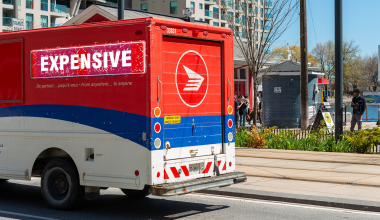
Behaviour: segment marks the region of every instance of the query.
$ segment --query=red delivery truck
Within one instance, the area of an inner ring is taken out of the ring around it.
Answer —
[[[29,180],[33,177],[41,177],[41,189],[44,198],[51,208],[66,210],[78,204],[83,198],[96,199],[100,190],[108,187],[120,188],[129,197],[143,197],[150,194],[162,196],[179,195],[211,187],[224,186],[247,180],[244,173],[235,172],[235,165],[233,77],[233,37],[230,29],[194,23],[153,18],[137,19],[96,23],[4,33],[0,35],[0,181],[10,179]]]

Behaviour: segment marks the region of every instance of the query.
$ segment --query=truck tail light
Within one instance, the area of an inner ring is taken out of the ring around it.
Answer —
[[[223,33],[220,35],[224,38],[227,36],[225,35],[227,34]]]
[[[199,30],[193,30],[194,35],[195,34],[198,34],[199,32]]]
[[[187,33],[188,31],[188,29],[187,28],[183,28],[182,31],[183,33]]]
[[[164,30],[166,30],[166,26],[165,25],[161,25],[161,29]]]
[[[206,36],[208,35],[208,31],[203,31],[203,35]]]
[[[230,114],[231,115],[233,111],[233,109],[231,105],[229,105],[227,110],[228,114]]]
[[[161,147],[161,140],[158,138],[156,138],[154,142],[154,146],[157,150],[158,149]]]
[[[135,176],[139,176],[139,171],[137,169],[135,172]]]
[[[232,119],[229,119],[228,122],[228,126],[230,129],[233,125],[233,123]]]
[[[232,162],[230,160],[229,164],[230,168],[232,166]]]
[[[154,110],[154,113],[155,117],[159,118],[158,117],[160,116],[161,112],[160,108],[158,107],[157,106]],[[232,107],[231,106],[231,108],[232,108]]]
[[[154,129],[156,133],[159,133],[161,129],[161,126],[159,122],[157,122],[156,124],[155,122]]]
[[[157,178],[161,177],[160,176],[160,172],[157,172]]]

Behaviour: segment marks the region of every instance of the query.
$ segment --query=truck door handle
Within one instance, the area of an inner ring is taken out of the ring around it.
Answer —
[[[158,77],[158,81],[160,84],[160,94],[158,98],[158,105],[160,100],[160,99],[162,95],[162,83],[159,78],[159,75]]]
[[[232,86],[228,78],[228,82],[230,86],[230,94],[228,98],[228,103],[229,101],[229,100],[232,94]]]
[[[196,133],[196,124],[195,125],[194,120],[193,118],[192,128],[194,128],[195,130]]]

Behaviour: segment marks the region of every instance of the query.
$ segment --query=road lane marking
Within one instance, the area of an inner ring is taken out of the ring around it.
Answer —
[[[304,208],[311,209],[324,210],[331,211],[348,213],[357,214],[363,214],[367,215],[380,216],[380,213],[367,211],[363,211],[348,209],[332,207],[325,207],[313,205],[303,204],[291,203],[276,201],[272,201],[253,199],[245,199],[237,197],[216,195],[207,194],[199,193],[195,193],[191,194],[187,194],[187,195],[192,196],[197,196],[222,199],[229,200],[231,200],[247,202],[256,203],[267,204],[278,205],[294,207]]]
[[[4,214],[18,216],[33,218],[48,220],[59,220],[57,219],[49,218],[37,216],[32,215],[24,214],[13,212],[4,211],[0,210],[0,214]]]

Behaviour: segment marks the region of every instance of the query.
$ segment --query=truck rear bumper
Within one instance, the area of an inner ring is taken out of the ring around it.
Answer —
[[[163,184],[152,186],[150,188],[150,194],[158,196],[168,196],[179,195],[197,191],[214,187],[218,187],[231,185],[235,183],[245,182],[247,178],[244,172],[234,172],[233,173],[229,173],[218,176],[209,177],[186,181],[180,182]]]

